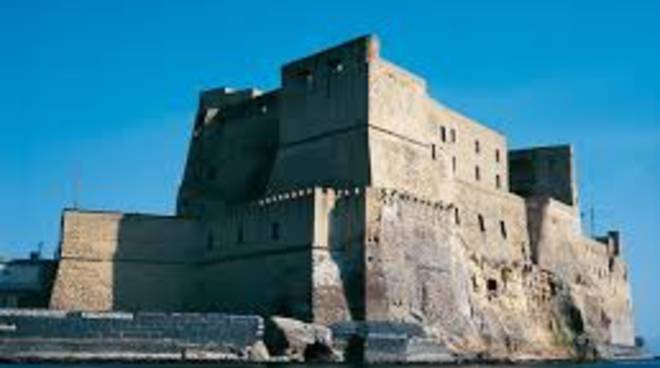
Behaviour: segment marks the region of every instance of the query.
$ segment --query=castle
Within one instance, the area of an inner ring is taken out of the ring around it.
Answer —
[[[634,346],[634,327],[626,262],[622,261],[618,231],[594,240],[582,233],[571,146],[552,146],[509,151],[505,136],[452,110],[428,96],[425,80],[379,57],[379,40],[369,35],[283,65],[280,88],[272,91],[215,89],[202,92],[174,216],[67,210],[62,215],[60,260],[50,304],[53,309],[73,310],[210,311],[289,316],[326,325],[341,321],[401,321],[423,325],[429,334],[456,352],[487,352],[493,356],[567,357],[586,347]]]

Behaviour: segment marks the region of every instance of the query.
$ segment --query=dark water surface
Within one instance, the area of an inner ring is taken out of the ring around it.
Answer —
[[[417,364],[380,364],[376,365],[356,364],[296,364],[274,363],[266,364],[244,363],[164,363],[157,364],[143,363],[128,364],[112,363],[76,364],[0,364],[0,368],[59,368],[64,367],[87,368],[201,368],[208,367],[231,368],[301,368],[305,367],[322,368],[362,368],[366,367],[373,368],[421,368],[444,367],[477,368],[660,368],[660,360],[649,360],[647,361],[624,362],[608,363],[610,362],[597,363],[585,363],[581,364],[575,363],[547,363],[510,365],[500,364],[491,365],[481,364],[451,365]]]

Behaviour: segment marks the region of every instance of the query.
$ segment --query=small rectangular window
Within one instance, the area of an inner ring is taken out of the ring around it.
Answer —
[[[456,133],[455,129],[452,128],[450,131],[451,142],[454,143],[456,142]]]
[[[480,144],[479,140],[475,140],[475,151],[476,153],[480,153]]]
[[[433,160],[437,159],[436,158],[436,146],[437,145],[433,144],[431,146],[431,155]]]
[[[446,142],[446,129],[443,125],[440,129],[441,136],[441,140],[442,142]]]
[[[476,181],[480,181],[481,176],[480,173],[480,168],[479,166],[475,166],[475,179]]]
[[[501,179],[499,174],[496,174],[495,179],[496,188],[499,189],[501,188]]]
[[[454,217],[455,223],[456,225],[460,225],[460,213],[458,207],[455,207],[454,210]]]
[[[497,149],[495,151],[495,158],[497,163],[501,162],[500,161],[500,151],[501,150]]]
[[[455,156],[453,156],[452,159],[452,172],[455,173],[457,168],[457,161]]]
[[[478,214],[478,221],[479,227],[481,232],[485,232],[486,231],[484,217],[480,214]]]
[[[500,229],[502,237],[505,239],[507,238],[507,232],[505,222],[501,220],[500,223]]]

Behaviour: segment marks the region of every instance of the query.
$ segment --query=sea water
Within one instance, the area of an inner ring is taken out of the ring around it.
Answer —
[[[501,364],[490,365],[482,364],[450,365],[420,364],[379,364],[375,365],[361,364],[322,364],[302,363],[298,364],[280,363],[258,364],[252,363],[170,363],[150,364],[146,363],[124,364],[118,363],[72,364],[0,364],[0,368],[59,368],[64,367],[87,368],[200,368],[207,367],[230,368],[301,368],[305,367],[322,368],[362,368],[366,367],[371,368],[421,368],[444,367],[473,368],[660,368],[660,360],[648,360],[646,361],[614,362],[586,363],[552,363],[518,364],[513,365]]]

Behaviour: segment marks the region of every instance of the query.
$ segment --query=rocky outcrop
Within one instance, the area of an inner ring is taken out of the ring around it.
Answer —
[[[333,349],[333,338],[331,329],[322,325],[306,323],[288,317],[271,317],[268,324],[265,339],[266,343],[273,355],[284,357],[289,360],[301,362],[306,361],[338,361],[342,360],[342,356]]]

